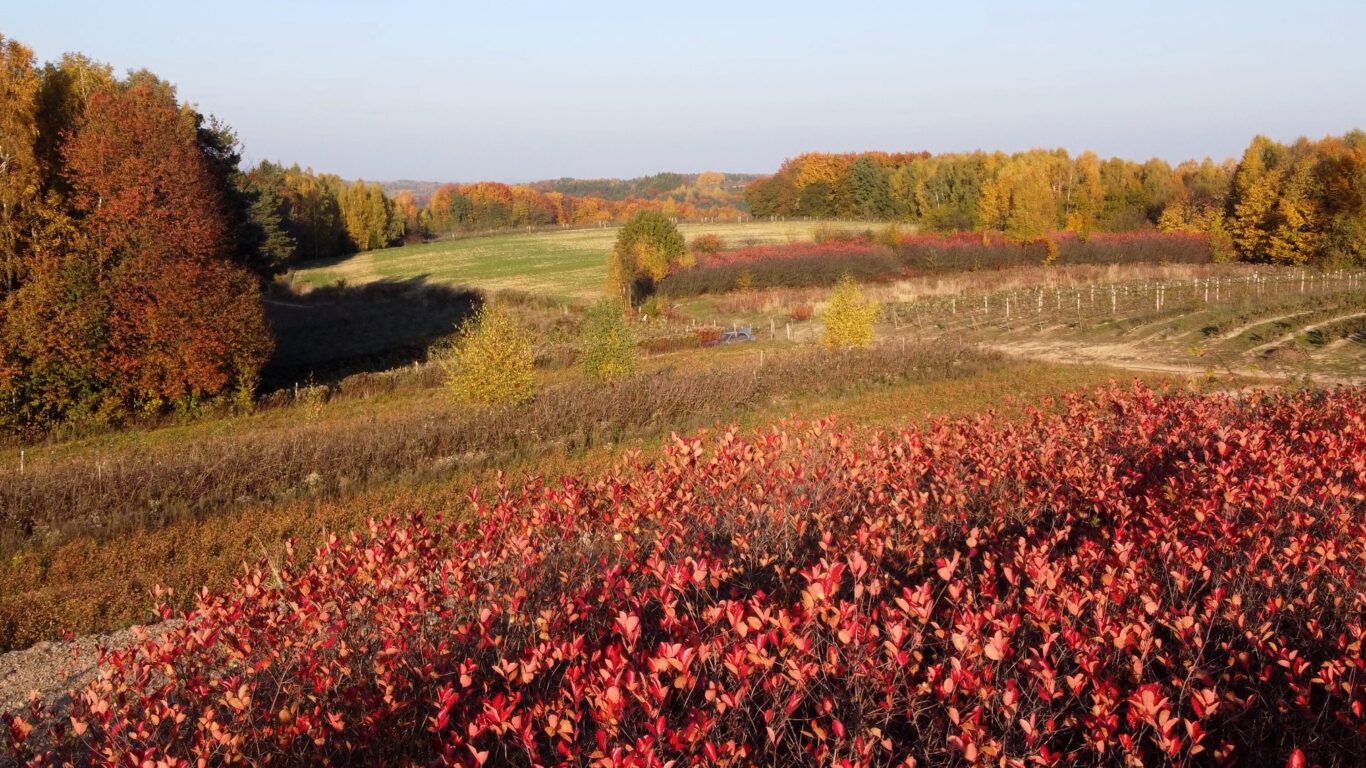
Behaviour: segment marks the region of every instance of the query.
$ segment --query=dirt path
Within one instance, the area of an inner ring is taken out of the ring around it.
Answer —
[[[1340,321],[1353,319],[1366,316],[1366,312],[1357,312],[1333,317],[1317,323],[1301,327],[1293,331],[1291,335],[1300,334],[1305,334]],[[1283,343],[1284,333],[1282,337],[1246,350],[1243,355],[1254,355]]]
[[[985,348],[997,351],[1008,356],[1061,364],[1101,365],[1130,371],[1198,376],[1204,376],[1212,371],[1244,378],[1272,381],[1282,381],[1293,377],[1306,378],[1322,384],[1335,385],[1361,385],[1366,379],[1316,374],[1282,372],[1221,365],[1199,366],[1175,364],[1139,359],[1137,351],[1126,345],[1093,345],[1035,342],[983,344]]]
[[[99,648],[121,648],[139,641],[148,636],[158,636],[179,625],[181,620],[172,620],[147,627],[133,627],[105,635],[86,635],[69,642],[44,642],[27,649],[0,654],[0,712],[13,711],[26,707],[32,693],[51,706],[60,704],[68,693],[93,679]]]

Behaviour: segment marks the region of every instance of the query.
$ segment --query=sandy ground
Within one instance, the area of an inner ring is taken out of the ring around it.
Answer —
[[[109,634],[82,636],[70,642],[44,642],[24,650],[13,651],[0,655],[0,712],[18,710],[27,706],[31,696],[35,694],[50,706],[59,706],[71,690],[79,688],[94,677],[99,648],[121,648],[139,641],[142,637],[159,635],[179,625],[179,619],[146,627],[133,627]]]

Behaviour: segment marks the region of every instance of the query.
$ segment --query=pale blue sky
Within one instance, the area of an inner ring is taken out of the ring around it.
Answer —
[[[1287,140],[1366,127],[1366,2],[1346,2],[888,2],[592,2],[567,3],[340,0],[324,3],[242,0],[224,3],[3,0],[0,32],[30,44],[41,61],[75,49],[124,69],[146,67],[178,85],[181,96],[236,127],[251,159],[272,158],[358,178],[514,181],[563,176],[636,176],[664,170],[766,172],[801,151],[1020,149],[1057,146],[1139,158],[1233,157],[1256,132]]]

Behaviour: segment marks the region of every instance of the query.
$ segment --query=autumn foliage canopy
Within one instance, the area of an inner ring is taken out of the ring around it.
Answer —
[[[23,214],[32,222],[42,222],[41,236],[25,244],[22,267],[0,310],[0,400],[0,421],[21,429],[69,419],[108,421],[135,412],[187,405],[239,388],[249,396],[271,344],[261,307],[259,283],[238,260],[223,188],[211,165],[200,115],[177,103],[171,87],[142,74],[85,93],[70,126],[48,126],[61,136],[54,175],[46,180],[49,194],[35,200]]]
[[[1022,424],[981,417],[895,434],[849,434],[826,423],[677,439],[658,461],[592,477],[473,490],[460,517],[375,521],[366,532],[332,538],[309,564],[261,562],[223,594],[203,593],[181,626],[104,656],[97,679],[75,695],[70,711],[48,715],[40,706],[5,717],[10,749],[29,764],[213,764],[676,765],[1005,766],[1189,764],[1358,765],[1366,758],[1366,689],[1361,678],[1366,606],[1366,394],[1361,390],[1203,396],[1136,389],[1073,399]]]

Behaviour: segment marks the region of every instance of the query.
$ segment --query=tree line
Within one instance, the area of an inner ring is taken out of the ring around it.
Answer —
[[[1174,167],[1159,158],[1140,163],[1118,158],[1104,159],[1089,151],[1072,158],[1065,150],[1033,150],[1014,154],[980,152],[942,154],[918,153],[804,154],[786,161],[776,174],[751,182],[745,194],[753,216],[797,216],[914,222],[927,232],[996,231],[1025,243],[1061,230],[1084,237],[1093,231],[1117,232],[1144,229],[1204,232],[1222,257],[1273,263],[1361,263],[1366,252],[1366,134],[1357,129],[1342,136],[1283,144],[1259,135],[1237,161],[1185,161]]]
[[[348,183],[335,174],[319,174],[296,165],[289,167],[265,160],[243,175],[241,188],[253,203],[252,213],[261,221],[268,241],[273,243],[272,271],[282,271],[293,263],[400,245],[410,231],[408,207],[412,207],[411,196],[389,198],[379,184],[359,180]]]
[[[662,186],[621,183],[629,191],[650,197],[628,194],[620,197],[610,188],[611,196],[569,194],[557,188],[559,183],[543,182],[531,185],[511,185],[494,182],[443,185],[436,189],[422,210],[412,209],[411,229],[428,237],[443,234],[553,225],[596,225],[624,223],[641,211],[656,211],[673,220],[736,219],[744,216],[742,195],[726,189],[724,173],[707,172],[696,176],[691,183],[679,174],[659,174],[678,185],[661,190]],[[601,191],[603,183],[585,182],[581,184],[563,184],[564,188]]]

